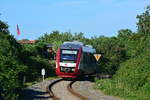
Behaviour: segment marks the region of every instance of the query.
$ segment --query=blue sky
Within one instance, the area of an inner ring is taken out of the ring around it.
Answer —
[[[71,30],[72,33],[77,32],[83,32],[86,37],[98,36],[102,35],[109,36],[116,36],[118,30],[128,28],[134,31],[136,31],[136,21],[137,23],[136,15],[140,14],[144,11],[144,7],[148,5],[150,5],[150,0],[0,0],[0,20],[4,20],[3,21],[8,23],[10,32],[18,39],[36,39],[41,36],[45,33],[49,33],[55,30],[59,30],[61,32],[65,32]],[[18,23],[21,33],[21,35],[17,36],[16,30],[16,26]]]

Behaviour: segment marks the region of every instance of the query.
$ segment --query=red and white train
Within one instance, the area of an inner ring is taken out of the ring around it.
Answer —
[[[97,69],[96,60],[93,55],[93,54],[97,52],[96,51],[92,46],[86,45],[85,45],[81,42],[64,42],[60,47],[57,52],[56,57],[56,73],[59,77],[66,78],[75,78],[80,75],[90,74],[95,73]]]

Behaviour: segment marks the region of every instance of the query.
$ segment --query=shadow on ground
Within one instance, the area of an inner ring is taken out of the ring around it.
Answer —
[[[19,99],[22,100],[46,100],[51,97],[49,95],[45,95],[49,93],[47,92],[45,92],[37,91],[33,89],[25,89],[21,98]]]
[[[79,77],[75,79],[70,79],[73,80],[82,81],[86,81],[95,82],[96,80],[105,79],[111,78],[111,76],[109,75],[98,75],[100,76],[92,75],[86,75],[84,76],[79,76]]]

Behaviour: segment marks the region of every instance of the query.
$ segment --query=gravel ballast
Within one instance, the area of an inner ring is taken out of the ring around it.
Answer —
[[[95,83],[91,81],[87,81],[85,80],[83,81],[78,81],[73,84],[73,87],[74,91],[75,91],[84,96],[90,99],[91,100],[123,100],[112,96],[110,96],[104,95],[103,93],[98,90],[95,90],[93,87]],[[45,80],[44,82],[40,82],[31,86],[27,87],[25,90],[23,98],[25,98],[22,100],[52,100],[52,98],[50,97],[48,92],[46,92],[46,87],[52,82],[56,80]],[[61,98],[61,100],[80,100],[80,99],[74,96],[67,90],[67,85],[71,82],[69,81],[62,81],[59,83],[55,84],[52,88],[52,90],[57,97]]]

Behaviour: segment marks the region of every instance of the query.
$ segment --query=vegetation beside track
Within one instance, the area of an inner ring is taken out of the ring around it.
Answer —
[[[120,96],[126,100],[149,100],[150,96],[150,74],[149,76],[150,70],[150,61],[149,63],[150,56],[150,52],[148,52],[148,53],[140,55],[137,57],[130,59],[125,62],[124,62],[120,65],[120,69],[117,72],[113,77],[112,79],[98,80],[96,84],[96,88],[102,90],[106,93],[110,95]]]
[[[19,94],[23,88],[22,73],[24,73],[27,67],[22,63],[20,59],[21,49],[22,49],[21,45],[17,43],[17,41],[12,37],[14,36],[9,35],[8,26],[8,25],[1,21],[0,22],[0,100],[16,100],[18,98]]]

